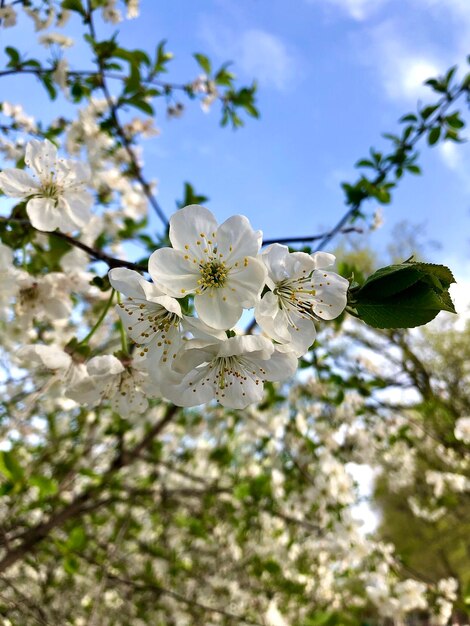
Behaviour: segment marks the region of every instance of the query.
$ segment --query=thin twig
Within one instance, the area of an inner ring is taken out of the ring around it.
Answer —
[[[136,155],[133,149],[131,142],[125,132],[119,120],[118,109],[109,90],[106,80],[106,74],[104,64],[102,58],[97,56],[96,61],[99,71],[100,85],[110,110],[112,120],[116,131],[131,161],[132,165],[133,173],[135,177],[141,184],[144,192],[153,209],[166,228],[168,227],[168,219],[151,191],[151,187],[144,177]],[[92,39],[96,41],[96,33],[93,20],[93,9],[91,5],[91,1],[87,0],[87,21]]]

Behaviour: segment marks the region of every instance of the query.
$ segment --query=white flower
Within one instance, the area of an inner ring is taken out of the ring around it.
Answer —
[[[271,599],[267,610],[265,614],[265,618],[267,626],[288,626],[288,624],[280,612],[274,599]]]
[[[259,402],[263,398],[263,381],[280,381],[290,377],[296,372],[297,360],[291,352],[283,352],[276,349],[272,342],[265,338],[257,336],[239,336],[226,339],[189,340],[178,353],[173,368],[177,374],[174,379],[169,378],[162,394],[178,406],[196,406],[217,399],[224,407],[242,409],[253,403]]]
[[[127,5],[127,18],[130,19],[134,19],[138,17],[139,15],[139,4],[140,0],[128,0]]]
[[[470,444],[470,417],[460,417],[456,422],[454,432],[455,438],[463,442],[463,443]]]
[[[145,392],[146,376],[144,372],[134,368],[130,364],[126,367],[115,357],[111,355],[95,356],[86,364],[87,376],[67,391],[66,395],[78,403],[93,406],[98,405],[105,399],[110,401],[112,409],[123,417],[127,417],[131,414],[136,413],[141,414],[147,409],[148,405]]]
[[[53,80],[61,89],[66,97],[70,96],[69,95],[70,91],[68,84],[68,79],[69,65],[67,59],[63,58],[58,61],[56,66],[54,70],[51,75]]]
[[[0,173],[0,187],[7,196],[27,199],[26,211],[34,228],[48,232],[58,229],[65,232],[85,226],[90,218],[89,210],[93,201],[91,196],[84,187],[89,175],[88,169],[85,165],[62,159],[57,158],[57,148],[47,139],[43,142],[32,140],[26,146],[25,164],[33,171],[33,177],[22,170],[14,168],[5,170]]]
[[[311,255],[301,252],[290,253],[287,247],[279,244],[273,244],[262,253],[261,257],[268,270],[267,284],[271,291],[267,292],[255,308],[255,319],[264,333],[280,343],[289,345],[299,357],[304,354],[313,343],[316,333],[313,321],[319,318],[330,320],[335,318],[344,310],[347,300],[348,281],[337,274],[323,269],[332,265],[336,259],[333,255],[320,252]]]
[[[5,319],[7,316],[12,297],[16,295],[19,288],[17,280],[19,272],[15,267],[13,261],[14,256],[12,249],[0,242],[0,283],[1,287],[0,292],[0,319]]]
[[[57,379],[68,385],[74,385],[78,383],[85,377],[86,373],[85,366],[79,363],[75,363],[70,355],[57,346],[53,345],[44,345],[39,344],[24,346],[17,353],[18,358],[28,367],[32,367],[40,369],[44,369],[54,373]]]
[[[125,300],[117,305],[116,309],[123,323],[125,329],[133,341],[140,345],[141,349],[140,355],[151,357],[154,364],[158,367],[164,366],[172,361],[181,345],[182,333],[182,313],[178,301],[164,294],[153,284],[143,278],[138,272],[124,268],[114,268],[109,273],[110,283],[115,289],[126,296]]]
[[[74,40],[60,33],[48,33],[39,37],[39,42],[46,47],[50,47],[54,45],[57,45],[63,48],[68,48],[74,46]]]
[[[3,114],[13,119],[17,125],[23,127],[25,131],[31,132],[35,132],[37,129],[37,127],[33,117],[26,115],[24,111],[22,106],[18,104],[13,104],[7,101],[3,101],[1,108]],[[18,160],[19,157],[14,159]]]
[[[155,284],[169,295],[175,297],[181,297],[191,293],[195,294],[194,301],[196,312],[205,323],[217,329],[229,329],[238,321],[244,308],[251,308],[257,303],[265,280],[266,272],[263,264],[255,258],[258,253],[261,242],[261,232],[253,230],[247,218],[241,215],[230,217],[219,227],[211,211],[197,205],[191,205],[180,210],[171,217],[169,235],[173,248],[163,248],[154,252],[149,259],[149,272]]]
[[[115,3],[116,5],[116,0],[107,0],[106,4],[102,9],[102,15],[104,20],[111,23],[116,24],[122,21],[122,14],[120,10],[116,8]]]
[[[1,23],[0,25],[6,28],[15,26],[17,21],[17,15],[14,8],[10,5],[5,7],[0,8],[0,17]]]
[[[70,281],[66,275],[58,272],[50,272],[49,274],[38,276],[33,276],[25,272],[21,272],[17,278],[19,289],[19,294],[17,302],[17,312],[26,322],[34,318],[55,321],[63,320],[69,318],[73,307],[70,297]]]
[[[23,6],[24,12],[33,20],[36,31],[44,30],[48,28],[52,25],[55,17],[55,11],[54,7],[50,6],[46,10],[44,18],[41,18],[40,10],[26,6]]]

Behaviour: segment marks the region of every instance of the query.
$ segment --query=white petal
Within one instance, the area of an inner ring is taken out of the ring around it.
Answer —
[[[177,373],[185,375],[204,363],[208,363],[216,357],[220,346],[220,342],[212,340],[201,340],[196,339],[186,341],[183,346],[179,351],[173,364],[173,368]]]
[[[265,376],[265,380],[272,381],[283,381],[293,376],[297,369],[298,361],[294,353],[288,350],[288,348],[283,346],[279,346],[274,351],[269,360],[264,361],[260,364],[266,372]]]
[[[288,328],[289,324],[285,312],[279,306],[279,299],[271,292],[267,292],[263,297],[260,302],[255,308],[255,319],[263,332],[273,339],[281,343],[286,343],[291,341],[291,336]]]
[[[26,205],[26,211],[33,227],[44,232],[51,232],[63,225],[63,221],[55,205],[55,201],[50,198],[36,197],[38,198],[31,198]]]
[[[88,223],[91,217],[90,208],[93,203],[93,197],[86,191],[83,190],[79,192],[73,191],[66,191],[59,197],[59,208],[62,204],[68,212],[71,219],[75,222],[77,226],[82,227]]]
[[[101,400],[101,391],[95,384],[93,379],[89,377],[86,377],[65,391],[67,397],[73,399],[80,405],[85,404],[91,406],[98,404]]]
[[[256,305],[259,300],[262,290],[265,284],[267,274],[264,264],[259,260],[253,257],[247,257],[244,261],[240,261],[240,267],[231,270],[228,277],[227,286],[236,297],[243,308],[250,308]]]
[[[179,384],[175,384],[167,383],[164,387],[163,392],[163,396],[178,406],[188,407],[195,406],[209,402],[215,397],[216,386],[214,374],[208,365],[191,371],[185,376]]]
[[[339,316],[347,305],[347,291],[350,283],[344,278],[333,272],[324,272],[321,270],[315,270],[312,279],[313,284],[316,292],[313,305],[313,310],[316,315],[326,320],[330,320]]]
[[[324,252],[317,252],[311,255],[314,262],[315,269],[331,267],[336,262],[336,257],[332,254]]]
[[[276,284],[290,277],[289,276],[285,265],[286,263],[286,259],[289,254],[289,250],[287,246],[275,243],[267,247],[261,254],[261,258],[267,269],[268,275],[272,282],[272,284],[267,284],[272,290]]]
[[[22,170],[14,168],[7,169],[0,173],[0,188],[7,196],[14,197],[27,197],[37,192],[40,187],[39,183]]]
[[[169,237],[174,249],[182,251],[186,251],[196,258],[200,258],[200,252],[203,246],[202,236],[205,236],[206,240],[212,240],[213,236],[217,229],[218,225],[214,215],[207,209],[198,205],[190,205],[177,211],[170,219]],[[197,241],[202,242],[198,247]]]
[[[227,408],[238,409],[243,409],[252,404],[257,404],[262,400],[263,394],[263,385],[260,380],[257,385],[255,380],[247,376],[245,381],[235,377],[229,377],[228,384],[222,389],[218,389],[217,399],[221,405]]]
[[[125,268],[113,268],[108,273],[109,280],[113,288],[128,297],[139,298],[146,298],[146,296],[142,283],[147,282],[139,273],[133,270]]]
[[[290,278],[301,278],[310,275],[315,268],[315,264],[312,256],[303,252],[293,252],[288,255],[285,260],[285,267]]]
[[[197,281],[200,277],[199,267],[189,262],[185,257],[185,253],[169,248],[162,248],[157,250],[150,256],[148,265],[149,273],[153,280],[156,286],[172,297],[176,297],[180,298],[189,293],[194,293],[199,286]]]
[[[244,355],[249,354],[250,358],[265,360],[269,359],[273,353],[274,349],[273,343],[264,337],[253,335],[242,335],[229,338],[220,343],[218,354],[219,357],[241,356]]]
[[[35,171],[41,179],[51,179],[51,173],[55,170],[57,157],[57,148],[47,138],[43,141],[33,140],[29,142],[26,147],[25,158],[26,165]]]
[[[233,327],[242,316],[243,308],[238,299],[226,288],[220,288],[207,291],[194,297],[194,303],[197,314],[205,323],[217,329],[227,330]]]
[[[60,370],[67,369],[70,365],[72,361],[71,356],[56,346],[40,345],[35,345],[33,346],[23,346],[18,352],[18,356],[24,363],[41,365],[51,370]]]
[[[94,356],[87,364],[87,370],[89,375],[93,377],[110,376],[116,375],[124,371],[124,368],[121,362],[117,358],[112,355]]]
[[[286,344],[287,347],[291,348],[297,357],[303,356],[314,343],[316,335],[316,329],[314,323],[311,319],[306,319],[297,314],[293,314],[292,317],[296,325],[296,328],[289,326],[289,332],[292,339],[288,342],[281,342]]]
[[[216,233],[217,249],[218,255],[223,254],[223,259],[227,264],[237,259],[247,257],[256,257],[259,252],[262,240],[262,232],[253,230],[249,221],[245,216],[240,215],[236,215],[227,219],[218,229]]]
[[[197,317],[183,316],[183,326],[184,330],[189,332],[197,339],[210,340],[214,338],[225,341],[226,337],[225,331],[221,329],[216,329],[208,325],[198,318]]]

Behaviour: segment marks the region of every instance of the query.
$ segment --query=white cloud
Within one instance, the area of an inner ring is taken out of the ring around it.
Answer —
[[[379,75],[387,95],[392,99],[414,101],[429,94],[429,89],[423,85],[424,81],[441,73],[446,68],[446,64],[434,50],[432,46],[425,46],[421,45],[407,35],[399,20],[388,20],[367,29],[365,33],[367,43],[362,57],[366,63],[373,66]]]
[[[459,144],[449,141],[445,141],[438,146],[438,154],[443,162],[456,176],[459,182],[461,188],[466,194],[470,194],[470,179],[469,175],[470,169],[470,147],[467,143],[463,144]]]
[[[439,149],[440,155],[443,161],[448,168],[454,171],[460,170],[462,163],[462,156],[458,146],[452,142],[448,141],[439,145]]]
[[[242,70],[249,78],[254,78],[261,84],[281,91],[290,87],[293,81],[300,76],[300,66],[298,57],[281,38],[265,30],[252,28],[240,31],[218,24],[206,19],[202,22],[201,34],[210,51],[224,60],[231,58],[235,63],[235,70]]]
[[[240,50],[239,61],[245,72],[254,76],[261,82],[281,90],[287,86],[297,72],[295,59],[281,39],[270,33],[257,29],[250,29],[243,33],[239,44]]]
[[[307,0],[308,2],[320,4],[324,7],[330,8],[338,8],[347,14],[353,19],[357,21],[365,21],[375,14],[387,0]]]
[[[358,53],[364,63],[375,69],[387,95],[392,99],[412,102],[421,97],[428,97],[431,91],[422,85],[426,79],[442,73],[453,64],[464,64],[470,38],[470,0],[410,0],[406,2],[387,0],[306,0],[306,2],[322,8],[335,17],[344,15],[361,24],[352,31]]]

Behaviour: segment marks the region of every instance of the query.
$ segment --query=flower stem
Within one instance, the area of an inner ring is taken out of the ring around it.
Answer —
[[[118,325],[120,334],[122,351],[127,354],[128,352],[128,348],[127,339],[124,327],[121,319],[119,316]],[[120,305],[121,302],[121,295],[118,291],[117,294],[117,300]]]
[[[106,315],[110,308],[114,297],[115,289],[111,289],[111,294],[99,317],[97,321],[90,331],[85,337],[82,341],[80,341],[79,345],[87,344],[91,338],[98,329],[104,320]]]

